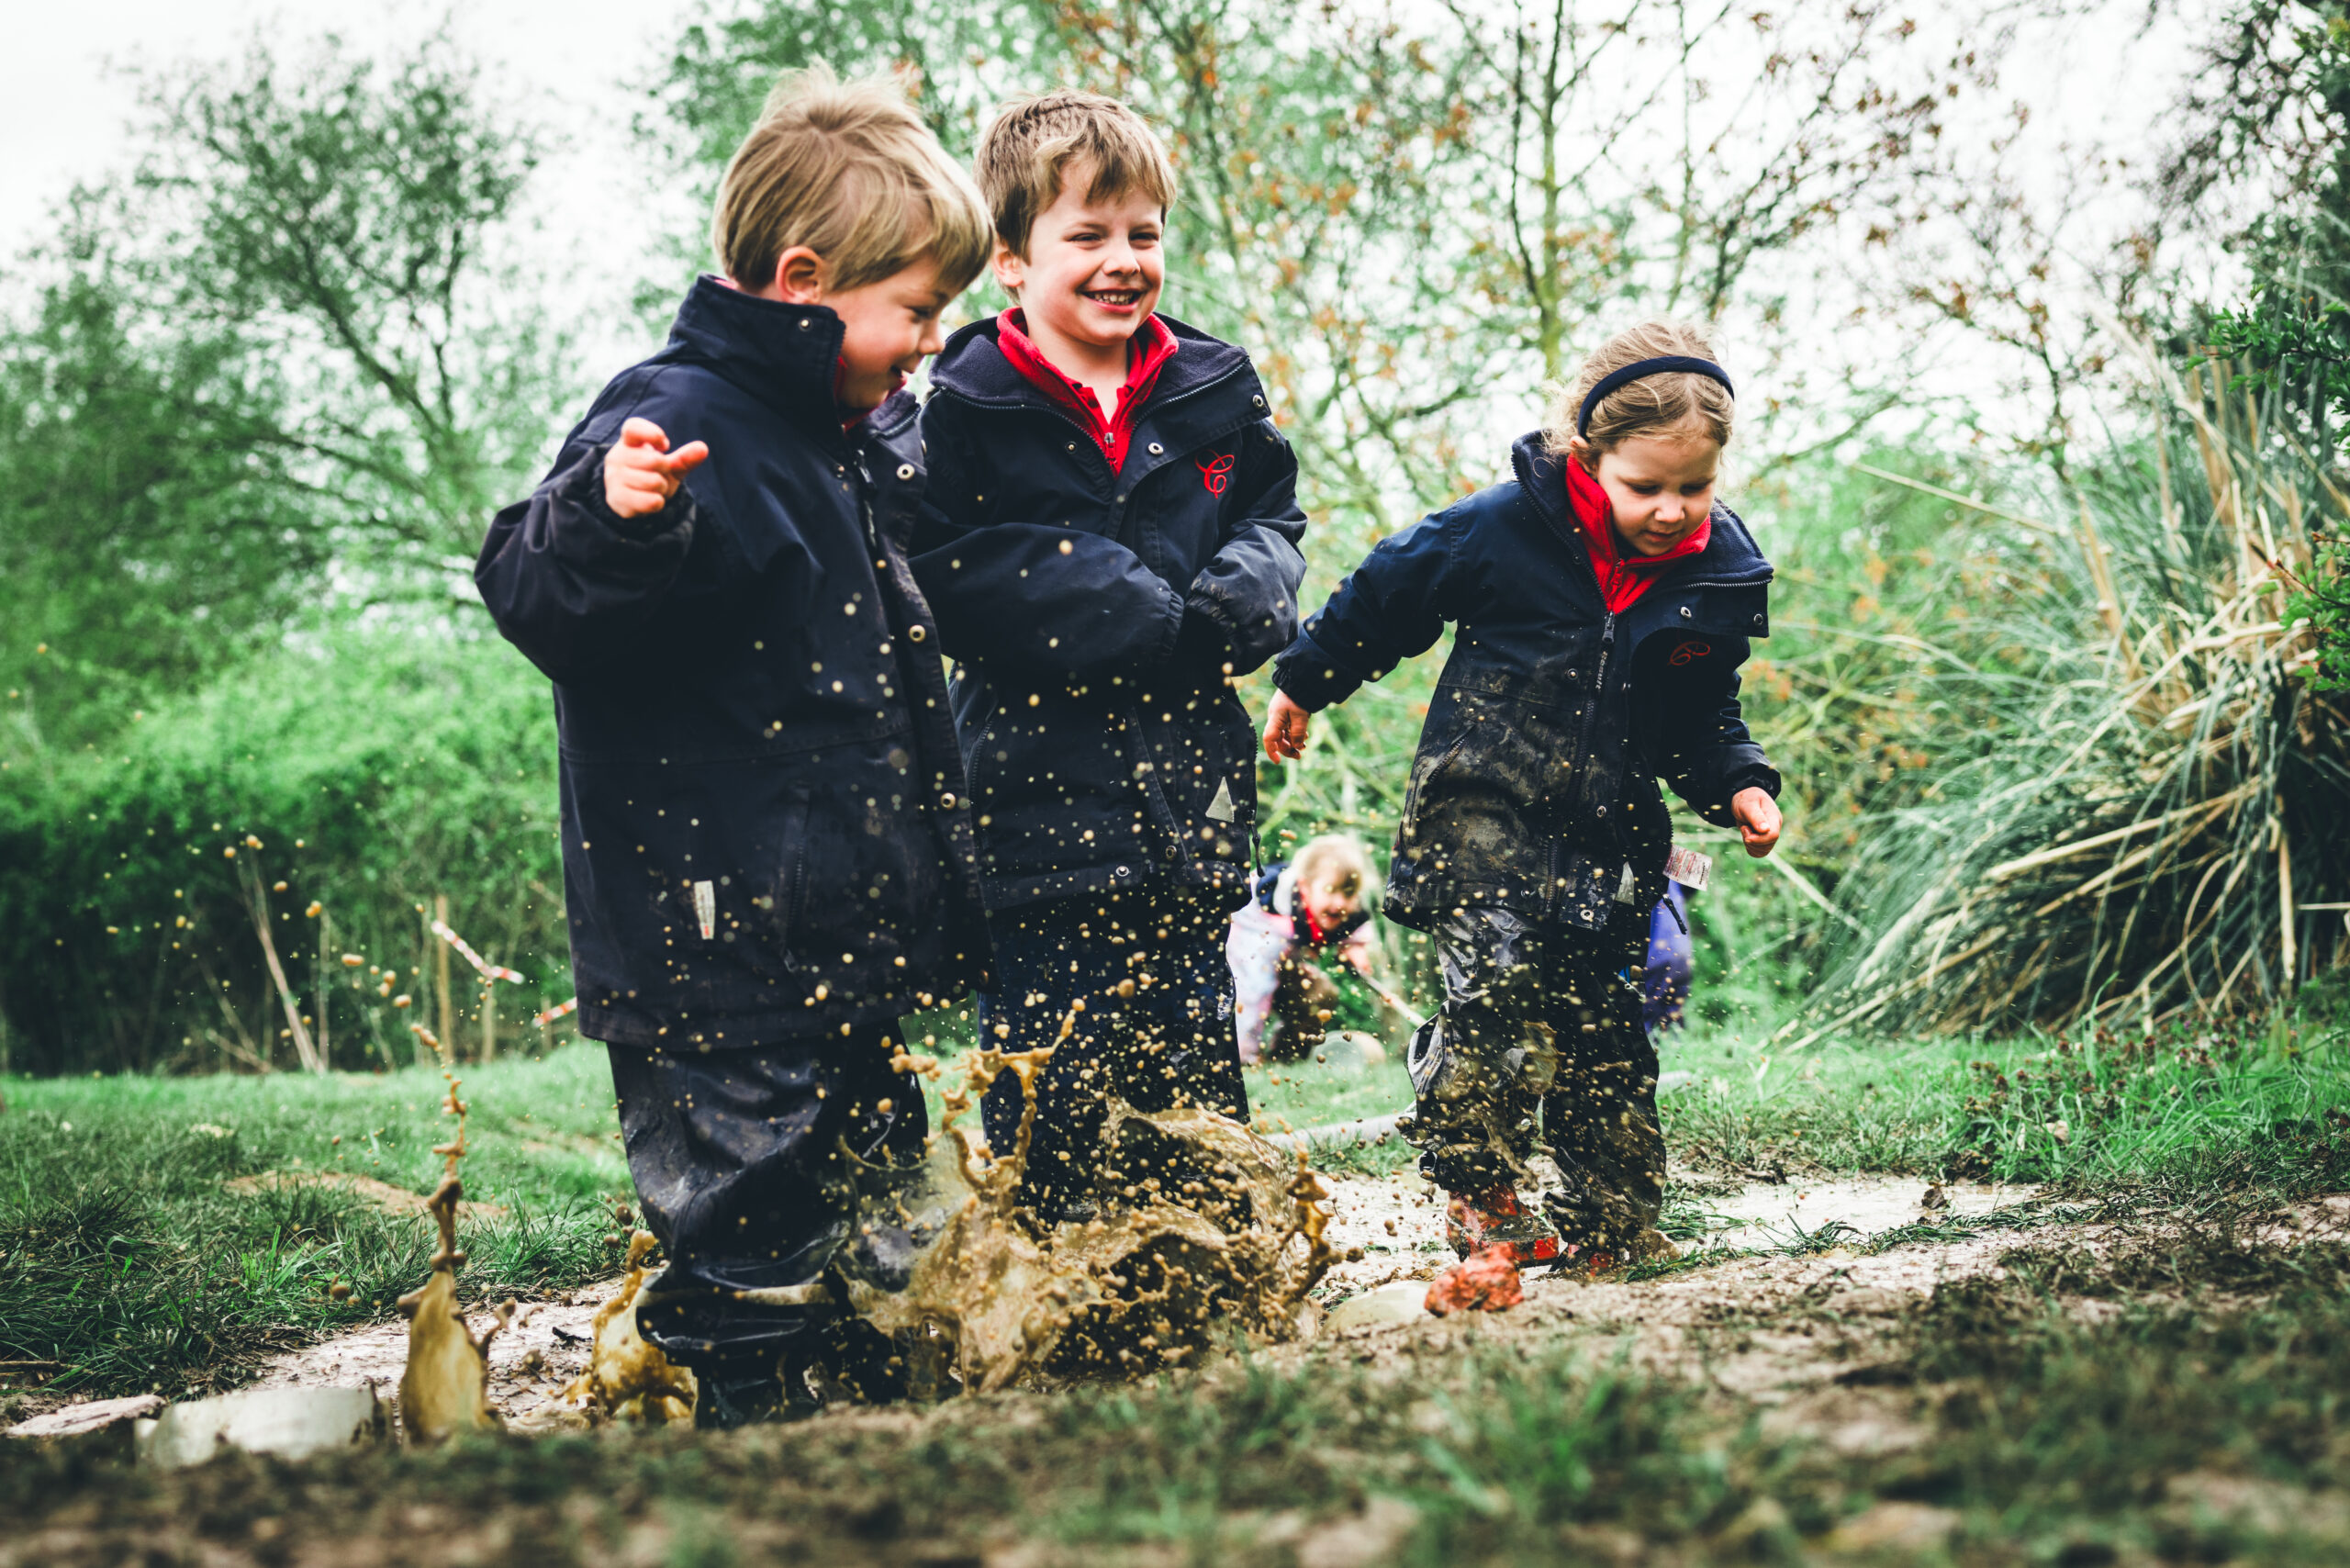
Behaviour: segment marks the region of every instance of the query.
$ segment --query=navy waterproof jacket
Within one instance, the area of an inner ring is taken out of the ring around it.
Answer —
[[[1645,918],[1662,892],[1671,830],[1658,776],[1709,823],[1731,826],[1730,801],[1748,786],[1777,793],[1780,780],[1740,717],[1738,668],[1768,628],[1766,595],[1773,570],[1737,516],[1717,504],[1706,549],[1672,566],[1620,616],[1608,613],[1555,455],[1535,433],[1513,445],[1514,479],[1477,493],[1381,543],[1340,587],[1276,665],[1276,684],[1309,711],[1337,701],[1435,644],[1447,622],[1457,622],[1456,641],[1431,703],[1407,789],[1384,907],[1392,919],[1425,930],[1459,907],[1490,904],[1592,932]]]
[[[1296,634],[1304,517],[1295,502],[1296,460],[1270,417],[1264,390],[1243,351],[1164,317],[1178,341],[1134,427],[1122,470],[1113,473],[1092,437],[1005,358],[991,319],[957,331],[934,364],[922,423],[932,474],[915,569],[956,660],[955,714],[976,801],[985,894],[992,910],[1103,890],[1205,889],[1245,902],[1255,821],[1254,725],[1226,679],[1258,669]]]
[[[666,349],[610,383],[532,497],[499,513],[482,549],[476,578],[498,628],[554,681],[560,732],[561,833],[580,1030],[605,1041],[684,1049],[753,1047],[897,1018],[980,980],[987,957],[973,826],[953,734],[936,625],[906,560],[924,482],[914,401],[901,392],[845,434],[832,395],[844,327],[834,311],[763,300],[704,277],[686,297]],[[711,453],[659,514],[622,521],[604,504],[601,463],[629,416],[653,420],[677,447],[700,439]]]

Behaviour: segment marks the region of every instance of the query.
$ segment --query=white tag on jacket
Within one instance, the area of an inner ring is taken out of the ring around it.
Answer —
[[[1670,879],[1692,890],[1703,890],[1707,885],[1713,862],[1708,856],[1674,846],[1669,851],[1665,868],[1666,874]]]
[[[706,941],[714,937],[716,910],[714,883],[704,880],[692,883],[692,902],[702,939]]]
[[[1614,901],[1620,903],[1630,904],[1636,902],[1636,873],[1628,861],[1623,865],[1617,886],[1614,894]]]
[[[1214,821],[1231,823],[1237,819],[1237,810],[1227,779],[1220,779],[1217,791],[1205,811],[1206,817]]]

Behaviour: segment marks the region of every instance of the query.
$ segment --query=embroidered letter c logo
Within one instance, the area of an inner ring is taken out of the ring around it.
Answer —
[[[1195,465],[1202,471],[1204,488],[1212,495],[1222,495],[1227,487],[1236,459],[1234,454],[1221,454],[1205,461],[1195,461]]]
[[[1713,650],[1707,643],[1691,641],[1678,644],[1669,656],[1668,663],[1674,667],[1684,666],[1696,659],[1708,656]]]

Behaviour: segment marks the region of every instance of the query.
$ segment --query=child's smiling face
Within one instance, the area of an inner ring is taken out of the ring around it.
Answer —
[[[1360,892],[1352,883],[1344,879],[1319,879],[1310,883],[1302,883],[1298,890],[1298,899],[1311,914],[1316,926],[1325,930],[1334,927],[1357,910]]]
[[[939,285],[935,260],[924,258],[886,278],[853,289],[827,294],[822,301],[842,318],[845,328],[836,398],[846,409],[871,409],[902,388],[923,360],[943,347],[941,317],[952,296]]]
[[[941,318],[956,295],[940,284],[936,258],[921,258],[889,276],[845,290],[827,287],[828,265],[811,248],[800,246],[787,250],[778,260],[775,279],[755,289],[738,280],[725,279],[726,284],[785,304],[827,307],[842,319],[845,330],[834,398],[842,407],[861,410],[876,409],[903,386],[924,359],[943,347]]]
[[[1095,200],[1088,196],[1091,171],[1075,163],[1064,168],[1061,187],[1053,203],[1037,215],[1031,228],[1025,257],[999,243],[991,264],[998,281],[1019,299],[1031,334],[1050,358],[1057,347],[1091,359],[1124,354],[1127,344],[1154,309],[1164,284],[1163,209],[1147,194],[1135,190]]]
[[[1645,557],[1663,554],[1689,538],[1709,513],[1723,450],[1695,417],[1679,426],[1628,438],[1595,460],[1589,449],[1578,441],[1575,454],[1607,494],[1617,534],[1632,552]]]

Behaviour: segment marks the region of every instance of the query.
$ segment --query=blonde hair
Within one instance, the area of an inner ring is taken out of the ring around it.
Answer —
[[[1372,874],[1368,854],[1359,841],[1348,834],[1331,834],[1312,838],[1298,849],[1292,862],[1297,886],[1303,888],[1324,882],[1338,891],[1360,899],[1371,891]]]
[[[1631,437],[1680,426],[1695,416],[1711,440],[1726,447],[1731,436],[1734,407],[1729,390],[1712,378],[1691,372],[1662,371],[1621,385],[1597,402],[1581,436],[1582,444],[1593,454],[1606,454]],[[1708,332],[1696,325],[1656,318],[1613,336],[1584,361],[1572,384],[1554,385],[1544,428],[1545,443],[1554,454],[1566,454],[1576,443],[1578,416],[1582,402],[1606,375],[1647,358],[1686,356],[1718,361]]]
[[[727,168],[716,199],[712,243],[726,276],[753,290],[767,286],[785,251],[805,245],[825,261],[827,289],[848,290],[885,279],[925,258],[935,262],[940,287],[958,294],[979,274],[990,248],[986,210],[968,175],[948,156],[910,103],[904,85],[893,77],[869,77],[845,82],[820,64],[782,76]]]
[[[999,240],[1024,260],[1035,218],[1056,200],[1070,166],[1080,165],[1091,174],[1085,199],[1098,202],[1138,191],[1164,209],[1172,207],[1177,181],[1166,151],[1142,118],[1126,106],[1102,95],[1074,90],[1061,90],[1010,103],[1000,109],[980,138],[977,158],[978,179]]]

